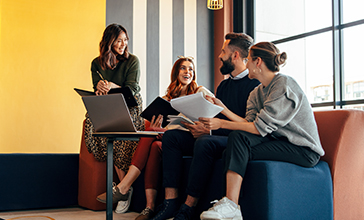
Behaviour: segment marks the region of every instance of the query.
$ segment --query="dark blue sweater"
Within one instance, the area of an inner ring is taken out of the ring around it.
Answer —
[[[226,107],[233,112],[238,115],[244,118],[246,111],[247,100],[251,91],[261,83],[255,79],[249,79],[248,76],[242,77],[244,78],[234,80],[229,77],[221,82],[218,87],[216,93],[216,97],[221,100]],[[230,132],[230,130],[222,129],[211,132],[215,135],[228,135]],[[216,117],[223,119],[227,119],[227,117],[220,113]]]

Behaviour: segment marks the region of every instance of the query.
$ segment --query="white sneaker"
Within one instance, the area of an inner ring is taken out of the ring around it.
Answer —
[[[211,208],[206,211],[202,212],[200,216],[201,220],[213,219],[216,220],[241,220],[243,219],[239,205],[237,205],[226,197],[225,197],[220,200],[219,201],[215,200],[215,204]]]
[[[132,193],[133,193],[133,189],[131,186],[129,190],[129,195],[127,200],[125,201],[120,200],[118,203],[118,204],[115,210],[116,213],[125,213],[128,209],[130,205],[131,201]]]

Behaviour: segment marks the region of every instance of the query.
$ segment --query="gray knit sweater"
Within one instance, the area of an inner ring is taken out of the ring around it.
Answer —
[[[246,120],[254,123],[258,131],[263,137],[270,134],[277,138],[282,137],[286,137],[292,143],[299,146],[305,146],[310,148],[322,156],[324,155],[324,151],[321,145],[318,133],[317,127],[311,107],[303,91],[294,79],[286,75],[280,74],[278,73],[273,79],[268,86],[264,87],[261,84],[252,91],[247,102],[247,107]]]

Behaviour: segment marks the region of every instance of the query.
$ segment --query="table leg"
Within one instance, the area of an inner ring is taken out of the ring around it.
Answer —
[[[107,192],[106,207],[106,218],[107,220],[111,220],[113,219],[113,215],[112,208],[113,207],[112,200],[112,193],[113,173],[113,145],[114,139],[112,138],[108,138],[107,147],[107,171],[106,175],[107,179],[107,189],[106,194]]]

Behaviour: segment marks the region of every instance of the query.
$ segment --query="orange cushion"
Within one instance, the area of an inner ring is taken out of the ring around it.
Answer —
[[[334,196],[334,219],[364,219],[364,211],[363,207],[364,201],[364,189],[363,191],[364,182],[364,110],[339,110],[319,111],[315,112],[315,116],[322,145],[325,151],[325,155],[321,158],[329,164],[333,180]]]
[[[106,210],[106,204],[98,202],[96,199],[97,196],[106,191],[106,162],[100,162],[95,159],[92,153],[89,153],[85,144],[84,131],[85,121],[83,121],[82,135],[81,140],[81,144],[79,158],[79,174],[78,197],[78,204],[83,207],[93,210]],[[114,181],[118,183],[118,178],[116,172],[114,172]],[[145,120],[145,128],[149,127],[150,123],[149,121]]]

